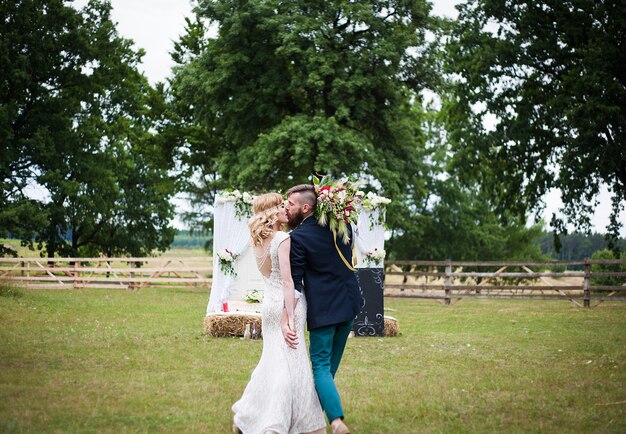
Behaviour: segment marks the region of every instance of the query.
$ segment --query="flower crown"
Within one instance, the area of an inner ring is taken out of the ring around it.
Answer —
[[[317,205],[315,211],[315,216],[318,222],[322,226],[329,226],[335,236],[339,235],[345,245],[350,243],[348,224],[353,223],[357,224],[358,216],[356,207],[362,196],[358,194],[358,184],[348,178],[344,178],[334,181],[330,176],[326,175],[319,178],[314,176],[314,184],[317,196]]]

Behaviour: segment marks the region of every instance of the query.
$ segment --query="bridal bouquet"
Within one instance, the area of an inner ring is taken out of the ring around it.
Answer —
[[[320,178],[315,177],[314,180],[317,196],[317,206],[315,212],[316,219],[321,226],[329,226],[331,230],[335,235],[341,236],[343,243],[347,245],[350,241],[347,225],[351,223],[356,223],[358,218],[356,207],[362,196],[358,194],[358,184],[346,178],[334,181],[327,175]]]
[[[231,275],[235,276],[236,272],[234,268],[234,261],[236,260],[237,256],[227,249],[224,249],[217,252],[220,268],[225,275]]]

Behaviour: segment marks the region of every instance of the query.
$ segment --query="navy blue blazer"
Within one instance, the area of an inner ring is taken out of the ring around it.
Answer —
[[[341,259],[334,245],[332,233],[329,228],[320,226],[312,215],[303,221],[303,223],[290,233],[291,239],[291,272],[296,290],[302,292],[304,283],[304,292],[307,302],[307,322],[309,330],[339,323],[354,319],[361,309],[361,294],[355,273],[348,268]],[[348,262],[352,264],[352,254],[350,245],[345,245],[338,237],[337,245]]]

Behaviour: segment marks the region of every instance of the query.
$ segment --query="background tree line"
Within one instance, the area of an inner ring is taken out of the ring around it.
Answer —
[[[102,1],[93,1],[81,11],[74,9],[69,2],[24,0],[0,3],[0,71],[0,139],[1,155],[0,236],[17,235],[26,244],[43,248],[48,256],[145,255],[156,249],[167,249],[175,232],[168,224],[174,213],[170,200],[177,182],[167,172],[169,164],[163,156],[160,143],[154,132],[159,119],[157,114],[163,106],[163,98],[137,69],[143,53],[132,50],[132,42],[119,36],[110,17],[110,3]]]
[[[534,243],[538,246],[541,253],[548,259],[566,261],[578,261],[593,257],[597,252],[604,251],[608,248],[608,243],[603,234],[594,233],[590,234],[584,234],[578,232],[559,236],[561,248],[558,252],[554,245],[554,237],[552,233],[544,231],[535,239]],[[212,247],[212,238],[211,234],[206,234],[192,233],[187,230],[182,230],[177,232],[172,243],[171,247],[180,248],[206,248],[209,252]],[[621,251],[626,250],[626,238],[620,238],[617,242]]]
[[[92,1],[80,12],[68,2],[47,0],[1,4],[4,21],[0,22],[3,77],[0,92],[1,186],[0,231],[16,233],[27,243],[41,243],[49,254],[143,254],[168,247],[173,238],[171,197],[178,192],[187,192],[195,208],[185,216],[193,230],[211,228],[210,207],[217,191],[230,187],[252,191],[283,190],[318,173],[357,176],[366,181],[365,190],[375,190],[392,199],[386,215],[391,238],[386,245],[391,257],[407,259],[543,259],[538,241],[542,236],[541,225],[528,226],[528,216],[541,212],[543,195],[553,187],[563,192],[565,222],[555,216],[551,223],[556,232],[564,232],[566,222],[586,231],[601,184],[609,186],[614,203],[607,233],[610,248],[618,251],[619,215],[626,200],[626,149],[623,129],[626,124],[626,85],[623,43],[626,11],[622,1],[528,2],[469,0],[461,4],[457,21],[433,18],[427,0],[348,1],[200,0],[170,55],[176,64],[168,81],[151,87],[137,69],[142,54],[117,34],[107,1]],[[34,185],[48,192],[44,199],[34,199],[28,190]]]

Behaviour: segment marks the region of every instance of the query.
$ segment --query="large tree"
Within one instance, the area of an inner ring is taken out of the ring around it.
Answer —
[[[212,213],[207,208],[207,204],[212,204],[218,191],[229,186],[219,174],[217,166],[223,143],[219,136],[211,132],[210,127],[197,116],[196,107],[197,101],[194,95],[188,93],[187,77],[193,78],[182,72],[187,66],[201,55],[207,43],[207,30],[203,21],[197,15],[194,20],[186,18],[185,31],[174,45],[171,55],[173,61],[175,74],[167,81],[169,85],[164,90],[167,102],[159,128],[159,136],[163,143],[163,148],[167,149],[172,161],[176,161],[176,169],[181,190],[186,193],[191,209],[182,212],[181,217],[192,231],[209,232],[213,225]]]
[[[611,192],[613,204],[610,226],[606,229],[616,238],[623,223],[617,219],[626,201],[626,3],[622,0],[513,1],[509,0],[469,0],[459,6],[459,17],[451,32],[446,54],[447,71],[454,80],[445,104],[448,117],[449,136],[454,146],[457,173],[468,184],[479,182],[502,211],[515,211],[518,215],[541,210],[543,194],[554,188],[561,190],[566,218],[580,228],[587,228],[602,184],[606,184]],[[563,230],[564,222],[554,217],[552,223],[556,230]]]
[[[156,248],[165,249],[173,238],[173,229],[168,226],[174,210],[168,199],[174,192],[174,183],[167,174],[168,164],[154,138],[155,114],[163,104],[161,95],[149,87],[146,78],[136,69],[143,53],[132,50],[132,42],[119,36],[111,19],[109,2],[93,0],[81,11],[74,9],[69,2],[59,0],[0,2],[0,70],[0,132],[2,189],[0,217],[0,233],[21,236],[25,243],[38,242],[45,247],[48,255],[115,254],[144,255]]]
[[[391,226],[401,226],[409,221],[411,208],[426,198],[425,178],[429,170],[421,127],[420,92],[433,77],[423,59],[429,7],[425,0],[361,1],[334,0],[326,2],[262,0],[217,0],[200,2],[197,11],[199,22],[218,29],[216,37],[189,38],[184,42],[192,48],[186,51],[177,46],[175,53],[181,61],[171,81],[171,94],[179,107],[188,107],[191,124],[202,126],[202,139],[185,142],[185,153],[202,156],[208,169],[207,178],[221,185],[257,190],[284,189],[296,183],[310,181],[312,173],[361,176],[395,200],[388,218]],[[201,32],[189,21],[187,34]]]

